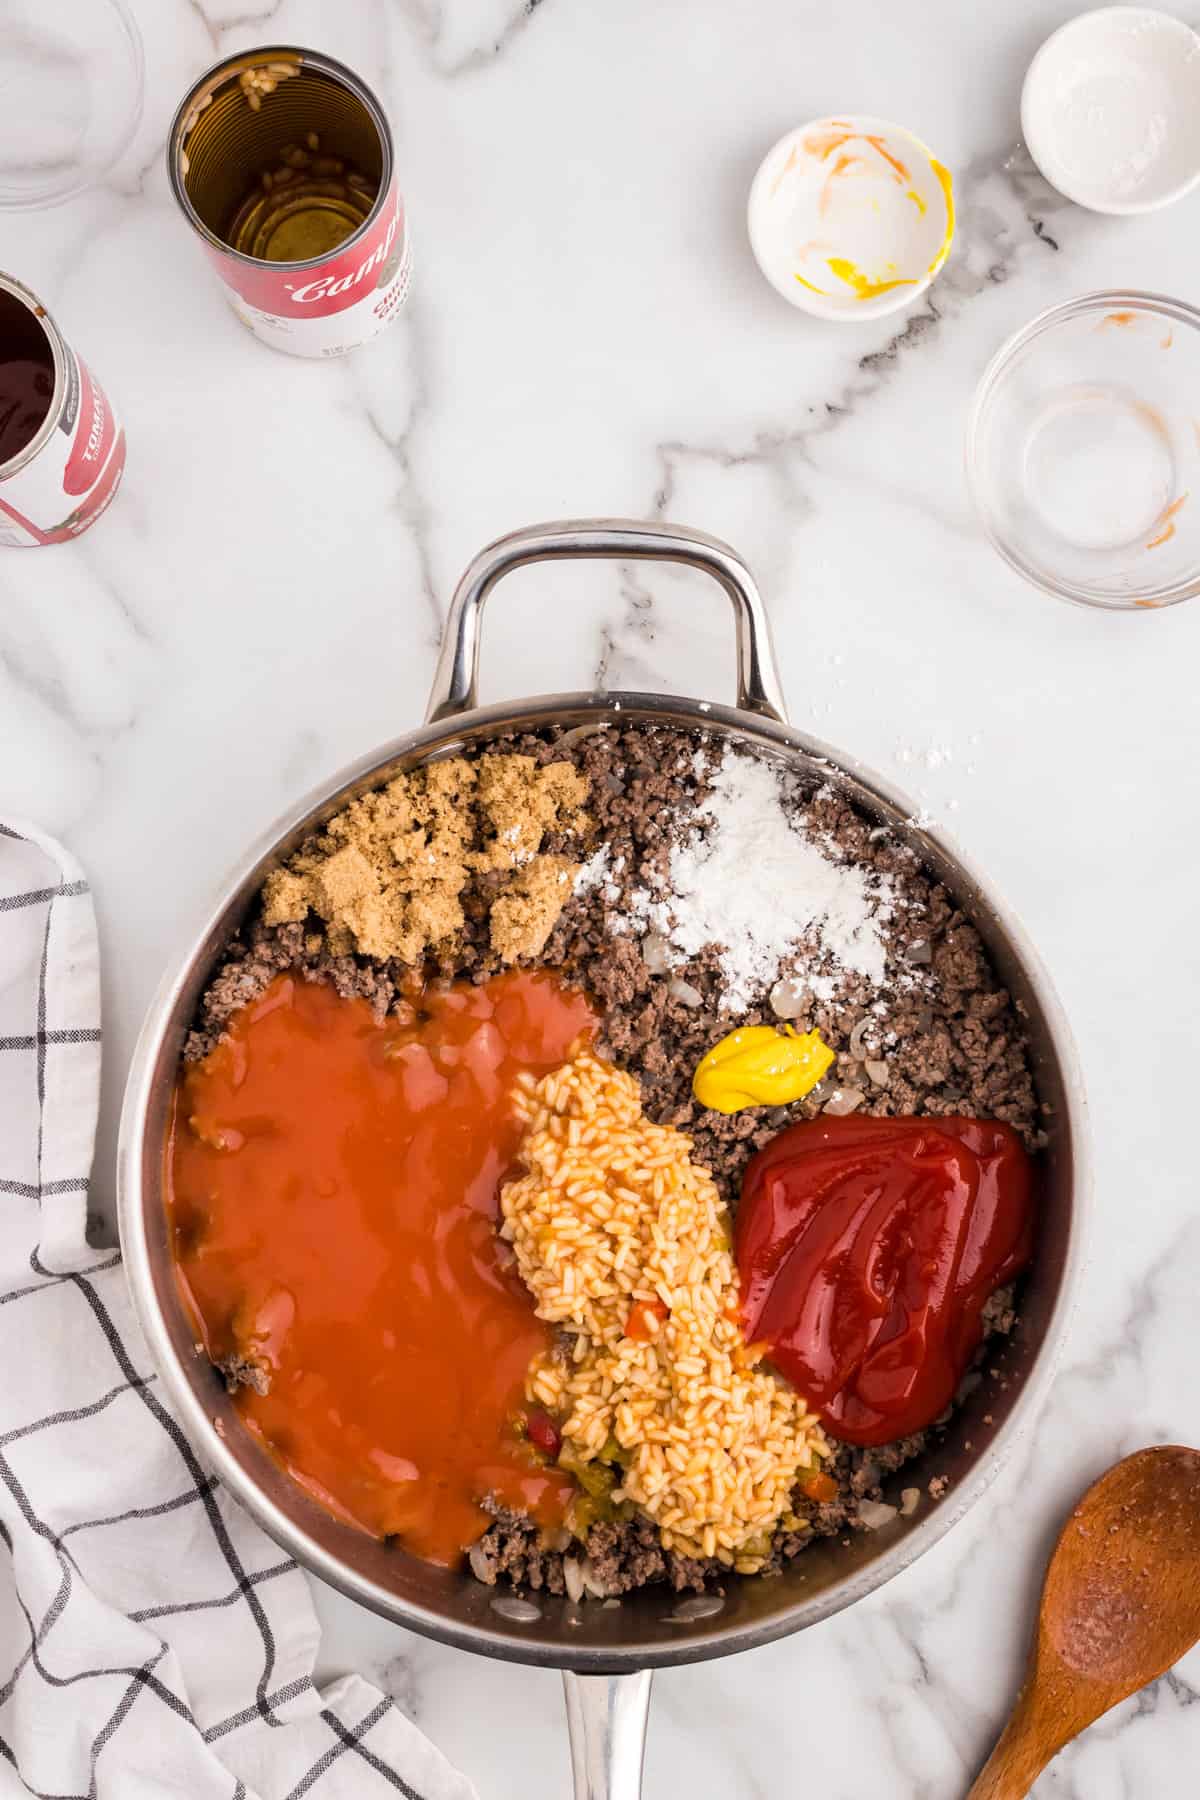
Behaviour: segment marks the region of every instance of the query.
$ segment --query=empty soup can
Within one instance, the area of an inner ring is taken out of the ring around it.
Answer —
[[[340,355],[378,334],[398,314],[408,291],[411,258],[406,216],[396,177],[392,134],[378,99],[352,71],[326,55],[294,47],[267,47],[227,58],[208,71],[185,96],[172,123],[167,152],[171,190],[223,283],[236,313],[260,340],[289,354],[316,358]]]

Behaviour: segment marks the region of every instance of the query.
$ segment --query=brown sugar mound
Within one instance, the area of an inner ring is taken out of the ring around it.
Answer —
[[[587,829],[587,779],[567,763],[538,766],[532,756],[493,753],[473,762],[454,757],[402,774],[380,790],[353,801],[264,884],[263,919],[268,926],[304,920],[311,910],[326,922],[330,950],[418,964],[428,952],[446,945],[464,926],[462,894],[474,874],[511,875],[491,901],[491,938],[496,953],[506,962],[539,955],[571,892],[577,867],[567,856],[540,853],[546,834],[578,834]]]
[[[545,854],[535,856],[492,904],[490,915],[490,936],[492,947],[504,962],[511,962],[520,957],[539,957],[572,891],[577,866],[564,856]]]

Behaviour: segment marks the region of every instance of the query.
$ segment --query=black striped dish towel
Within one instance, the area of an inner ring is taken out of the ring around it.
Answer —
[[[318,1630],[306,1579],[200,1466],[163,1399],[131,1311],[118,1253],[88,1247],[85,1222],[99,1083],[99,964],[92,902],[81,871],[57,845],[28,826],[0,824],[0,1796],[28,1793],[58,1800],[269,1800],[474,1799],[474,1789],[388,1700],[356,1674],[319,1693],[311,1680]]]

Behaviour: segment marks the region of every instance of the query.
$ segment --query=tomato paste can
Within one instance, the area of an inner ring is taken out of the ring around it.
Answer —
[[[396,179],[393,140],[386,116],[371,90],[348,68],[323,54],[293,47],[261,47],[223,60],[207,72],[184,97],[170,129],[167,152],[171,189],[221,280],[236,313],[260,340],[289,354],[313,358],[337,356],[371,339],[396,317],[408,293],[411,256],[406,214]]]
[[[66,541],[84,532],[108,506],[119,485],[125,465],[125,435],[104,390],[67,342],[37,296],[16,280],[0,272],[0,546],[34,547]]]

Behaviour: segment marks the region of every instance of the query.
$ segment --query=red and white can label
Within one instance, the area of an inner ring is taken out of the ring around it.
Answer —
[[[100,516],[115,495],[125,466],[125,434],[107,396],[86,365],[64,344],[67,392],[51,436],[24,466],[0,482],[0,545],[31,547],[61,542],[81,534]]]
[[[206,243],[206,251],[230,293],[234,310],[260,339],[292,354],[313,357],[335,357],[369,340],[389,323],[406,298],[411,276],[411,249],[405,211],[394,179],[385,201],[364,234],[316,265],[298,269],[294,265],[253,262]]]

